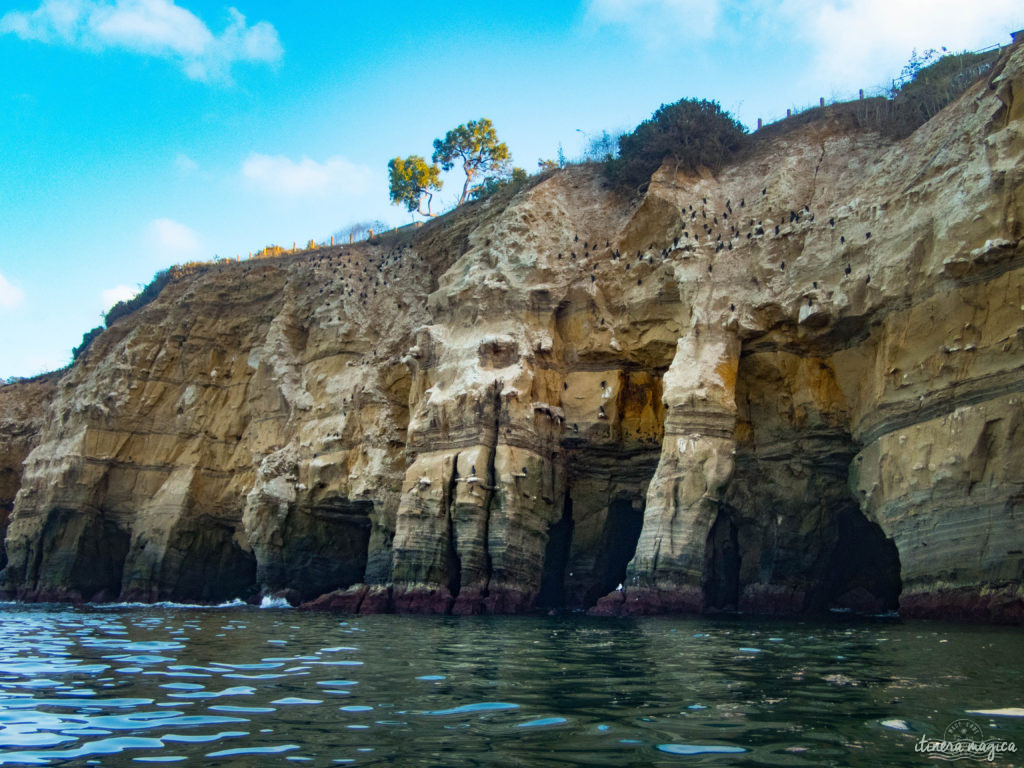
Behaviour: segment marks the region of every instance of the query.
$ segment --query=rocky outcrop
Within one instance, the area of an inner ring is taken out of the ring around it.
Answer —
[[[989,77],[908,138],[897,143],[853,126],[842,112],[759,138],[749,155],[716,175],[661,168],[638,201],[608,188],[597,168],[581,167],[546,173],[513,195],[507,190],[422,226],[366,243],[240,263],[220,263],[172,281],[155,301],[108,328],[27,417],[11,410],[42,399],[25,385],[3,388],[5,489],[19,488],[8,530],[4,589],[20,599],[216,600],[277,594],[317,609],[468,613],[572,609],[605,614],[731,610],[769,614],[838,609],[1015,621],[1024,616],[1022,494],[1024,267],[1024,48],[1005,53]]]
[[[4,541],[9,520],[17,493],[21,485],[23,464],[29,453],[36,445],[46,417],[47,407],[55,391],[59,373],[41,376],[0,387],[0,569],[6,566],[7,556]]]

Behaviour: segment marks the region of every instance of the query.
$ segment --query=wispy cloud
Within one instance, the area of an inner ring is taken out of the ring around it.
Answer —
[[[203,257],[201,239],[197,233],[186,225],[168,218],[160,218],[152,221],[147,225],[144,235],[144,244],[157,258],[160,263],[182,262]]]
[[[649,47],[660,47],[671,42],[679,43],[697,38],[709,38],[715,33],[721,10],[719,0],[588,0],[585,17],[588,22],[600,26],[622,26]]]
[[[305,156],[297,162],[285,156],[275,156],[253,153],[243,162],[241,174],[248,185],[264,193],[281,197],[322,197],[328,195],[356,196],[364,194],[370,189],[374,173],[367,167],[355,164],[341,156],[331,157],[321,163]]]
[[[996,43],[1009,43],[1009,32],[1024,27],[1024,8],[1018,0],[987,0],[983,3],[968,4],[957,0],[857,0],[782,0],[779,8],[791,34],[803,39],[815,53],[818,77],[833,82],[854,85],[880,84],[905,65],[913,48],[922,53],[925,49],[946,47],[951,50],[977,49]]]
[[[170,0],[44,0],[34,11],[11,11],[0,17],[0,33],[14,34],[23,39],[53,44],[62,44],[87,50],[124,49],[143,55],[166,58],[176,61],[188,77],[201,81],[229,81],[231,66],[236,62],[275,63],[281,59],[283,52],[276,29],[265,20],[249,26],[243,14],[233,8],[228,8],[228,22],[223,32],[216,34],[196,15]]]
[[[102,301],[104,309],[108,309],[120,301],[126,301],[138,294],[140,289],[125,285],[118,285],[113,288],[107,289],[102,291]]]
[[[1009,43],[1008,32],[1024,27],[1024,8],[1019,0],[989,0],[973,4],[955,0],[742,0],[585,0],[585,22],[592,25],[621,28],[648,48],[674,47],[679,48],[721,40],[738,30],[754,44],[765,43],[801,48],[809,52],[813,63],[808,69],[808,79],[852,88],[881,84],[906,63],[912,50],[946,47],[951,50],[977,49],[996,43]],[[994,30],[1005,34],[1000,38],[993,39]]]
[[[9,282],[3,274],[0,274],[0,310],[7,310],[17,308],[24,301],[24,293],[21,289]]]

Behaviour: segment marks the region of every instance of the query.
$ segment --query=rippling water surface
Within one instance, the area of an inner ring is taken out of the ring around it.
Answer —
[[[252,608],[122,607],[77,608],[3,605],[0,613],[0,763],[109,766],[172,763],[203,765],[650,766],[923,766],[930,762],[913,748],[923,734],[937,739],[954,719],[970,718],[990,737],[1016,742],[1019,753],[998,756],[992,765],[1020,766],[1024,747],[1024,634],[1019,629],[923,623],[670,618],[601,620],[578,617],[481,617],[337,616]]]

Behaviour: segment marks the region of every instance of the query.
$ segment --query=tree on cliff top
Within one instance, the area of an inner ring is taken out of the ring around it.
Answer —
[[[439,167],[435,164],[428,164],[422,156],[411,155],[404,159],[397,157],[388,162],[390,198],[393,204],[404,204],[409,212],[417,212],[427,217],[436,216],[430,210],[433,191],[439,190],[443,183],[439,177]],[[425,212],[423,206],[424,200],[427,207]]]
[[[632,132],[619,137],[619,156],[606,164],[607,175],[616,182],[635,187],[644,184],[665,160],[671,158],[678,169],[695,170],[702,166],[717,171],[741,148],[747,130],[714,101],[691,99],[684,99],[673,104],[663,105],[647,120],[643,122]]]
[[[481,174],[496,173],[504,169],[511,157],[507,145],[499,141],[491,120],[483,118],[477,121],[470,121],[447,132],[445,139],[434,139],[433,163],[440,163],[442,169],[446,171],[451,170],[457,160],[461,160],[466,177],[463,189],[457,205],[461,205],[470,193],[472,181]]]

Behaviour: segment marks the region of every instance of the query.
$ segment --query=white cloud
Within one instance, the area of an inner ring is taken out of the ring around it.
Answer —
[[[31,12],[11,11],[0,17],[0,34],[10,33],[26,40],[63,44],[90,50],[120,48],[141,54],[176,60],[188,77],[202,81],[230,80],[230,66],[237,61],[271,63],[279,61],[283,53],[275,28],[266,21],[248,25],[243,15],[233,8],[229,9],[229,25],[217,36],[192,12],[175,4],[174,0],[43,0],[39,7]]]
[[[781,8],[793,31],[809,43],[815,53],[818,77],[826,81],[853,87],[881,84],[901,69],[914,48],[920,53],[930,48],[946,47],[952,51],[977,49],[991,45],[1009,43],[1009,32],[1024,27],[1024,9],[1019,0],[988,0],[978,3],[965,3],[960,0],[783,0]]]
[[[147,226],[144,239],[146,245],[158,258],[161,263],[181,262],[202,258],[202,243],[197,233],[182,223],[166,218],[152,220]]]
[[[139,293],[139,289],[124,285],[119,285],[113,288],[102,291],[102,300],[104,309],[108,309],[120,301],[128,301]]]
[[[368,193],[374,174],[369,168],[355,164],[340,156],[333,156],[320,164],[306,156],[296,162],[285,156],[269,156],[253,152],[244,162],[241,169],[242,176],[251,187],[268,194],[283,197],[359,196]]]
[[[707,38],[714,34],[720,13],[720,0],[589,0],[586,12],[586,19],[593,24],[623,26],[650,47],[659,47],[671,42],[681,42],[695,38]]]
[[[22,302],[24,298],[24,293],[21,289],[9,282],[3,274],[0,274],[0,310],[5,309],[13,309],[19,306]]]
[[[957,0],[586,0],[585,20],[592,25],[622,27],[650,49],[668,45],[679,47],[738,34],[749,37],[753,44],[804,49],[812,58],[806,78],[820,84],[833,84],[853,89],[883,84],[907,62],[912,50],[946,47],[951,50],[971,50],[1009,42],[1009,32],[1024,28],[1024,5],[1018,0],[986,0],[972,4]]]

